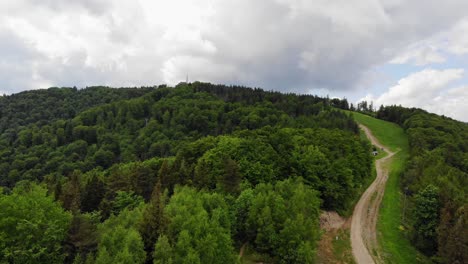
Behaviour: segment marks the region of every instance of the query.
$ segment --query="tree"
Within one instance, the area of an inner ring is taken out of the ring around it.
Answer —
[[[414,198],[415,202],[413,213],[415,233],[414,235],[415,245],[420,249],[427,254],[433,254],[436,252],[437,244],[437,236],[436,229],[439,224],[440,219],[439,216],[440,204],[439,199],[438,188],[432,185],[428,185],[425,189],[421,190]]]
[[[137,263],[145,263],[146,255],[142,239],[137,229],[137,224],[141,221],[142,213],[142,209],[139,207],[132,210],[125,209],[117,216],[114,215],[98,226],[98,230],[100,235],[95,263],[107,264],[120,263],[126,264]]]
[[[454,206],[453,201],[450,201],[441,211],[441,223],[437,229],[438,237],[438,254],[441,258],[441,263],[468,263],[468,229],[466,228],[468,224],[468,215],[466,212],[466,207],[462,205],[459,209],[454,208],[450,208]]]
[[[158,175],[158,180],[160,183],[162,190],[168,189],[169,191],[172,189],[173,185],[172,172],[169,163],[167,159],[164,159],[159,170]]]
[[[222,183],[222,187],[226,193],[237,194],[240,192],[240,187],[241,177],[237,163],[233,160],[229,158],[227,158],[224,162],[224,167],[225,167],[221,182]]]
[[[62,250],[62,243],[65,237],[71,218],[70,213],[64,211],[58,203],[54,202],[54,199],[46,194],[47,190],[35,184],[28,182],[19,182],[10,195],[0,195],[0,262],[9,263],[62,263],[64,258]]]
[[[253,239],[254,245],[257,250],[271,255],[278,258],[280,263],[313,263],[313,254],[316,243],[319,237],[319,229],[318,222],[320,201],[317,196],[317,193],[309,187],[302,183],[301,179],[288,180],[278,182],[274,185],[270,184],[258,184],[254,190],[254,197],[251,204],[247,224],[255,233]]]
[[[233,263],[235,259],[230,232],[231,227],[230,218],[227,205],[224,199],[220,194],[214,193],[208,193],[204,191],[197,191],[194,189],[186,186],[184,187],[176,188],[175,192],[165,210],[170,221],[167,230],[168,239],[174,243],[174,254],[173,259],[175,263]]]
[[[154,251],[154,247],[157,240],[160,235],[162,235],[167,225],[167,219],[164,211],[166,202],[166,195],[162,192],[161,187],[161,183],[159,179],[155,187],[154,187],[150,202],[146,207],[143,213],[142,221],[139,227],[139,231],[142,236],[146,252],[151,253]],[[149,253],[147,259],[150,260],[151,256]]]
[[[81,195],[82,200],[81,201],[81,208],[83,212],[89,212],[97,210],[105,194],[105,183],[100,179],[98,175],[93,174],[91,178],[86,185]]]
[[[145,254],[144,247],[140,234],[134,229],[126,229],[120,226],[114,228],[112,232],[103,234],[99,244],[95,263],[98,264],[115,264],[114,263],[131,264],[145,263]]]
[[[116,191],[116,196],[113,202],[113,208],[112,213],[116,215],[120,213],[122,210],[127,208],[131,210],[135,208],[144,203],[144,201],[142,197],[138,195],[134,194],[134,192]]]
[[[114,153],[108,150],[99,149],[95,154],[94,157],[94,161],[97,166],[100,166],[104,168],[107,168],[113,163],[114,159]]]
[[[65,185],[62,190],[60,199],[62,202],[64,208],[73,212],[79,212],[81,207],[81,196],[80,175],[81,175],[80,171],[75,170],[69,177],[69,179],[65,184]]]
[[[70,263],[68,262],[75,257],[75,261],[79,263],[84,261],[78,262],[80,258],[83,258],[91,252],[95,251],[97,244],[98,239],[97,226],[99,222],[99,215],[96,213],[91,214],[75,214],[72,219],[70,227],[68,231],[67,236],[65,243],[65,249],[67,253],[66,259],[66,263]]]
[[[174,263],[173,256],[173,251],[172,247],[169,242],[167,236],[163,235],[158,238],[158,239],[155,245],[153,254],[154,264],[172,264]]]

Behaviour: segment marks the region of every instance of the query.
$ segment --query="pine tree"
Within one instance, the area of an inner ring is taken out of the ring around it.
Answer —
[[[153,254],[153,259],[154,257],[153,263],[156,264],[170,264],[174,263],[173,258],[173,250],[171,246],[167,237],[167,236],[163,235],[161,236],[160,236],[155,246]]]
[[[81,173],[78,171],[74,171],[70,176],[69,181],[65,184],[64,188],[60,197],[60,199],[62,202],[64,208],[73,212],[74,213],[79,212],[81,207],[81,195],[79,175]]]
[[[172,179],[171,170],[167,160],[165,159],[162,164],[160,169],[158,173],[158,181],[160,182],[162,191],[163,190],[167,189],[170,191],[173,186],[172,181]]]
[[[154,250],[155,244],[158,238],[163,232],[165,229],[167,224],[167,220],[164,211],[166,200],[165,194],[162,191],[162,186],[160,181],[158,180],[155,187],[154,187],[150,202],[145,209],[143,213],[143,218],[139,230],[142,236],[145,247],[147,254],[147,262],[151,260],[151,256]]]
[[[209,165],[204,160],[200,160],[197,165],[195,169],[194,181],[194,185],[198,188],[210,188],[214,187],[211,185],[214,185],[210,182]]]
[[[233,160],[229,158],[227,158],[224,162],[225,172],[223,176],[222,175],[221,183],[223,188],[225,192],[234,194],[238,194],[240,191],[240,187],[241,177],[239,171],[239,169],[237,163]]]
[[[87,184],[82,194],[81,208],[83,212],[90,212],[98,209],[99,205],[104,197],[105,193],[105,185],[103,181],[101,181],[97,175],[93,175],[91,179]]]

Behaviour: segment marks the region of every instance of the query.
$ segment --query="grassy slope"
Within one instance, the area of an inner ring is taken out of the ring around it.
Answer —
[[[403,228],[400,226],[402,200],[402,194],[399,187],[399,178],[405,167],[405,163],[409,155],[409,149],[407,137],[402,128],[395,124],[357,113],[353,113],[354,119],[358,122],[368,127],[379,141],[393,151],[399,151],[394,157],[390,168],[390,172],[381,206],[377,227],[379,242],[383,250],[383,256],[386,263],[429,263],[428,259],[418,252],[405,237]]]

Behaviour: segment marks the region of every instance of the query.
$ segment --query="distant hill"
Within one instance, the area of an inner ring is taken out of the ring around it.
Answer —
[[[107,87],[97,86],[83,89],[71,88],[54,88],[26,91],[15,94],[0,96],[0,133],[4,132],[8,129],[15,130],[20,126],[25,126],[34,123],[41,125],[48,124],[56,120],[73,118],[77,114],[89,108],[107,103],[139,97],[155,89],[153,88],[128,88],[114,89]]]

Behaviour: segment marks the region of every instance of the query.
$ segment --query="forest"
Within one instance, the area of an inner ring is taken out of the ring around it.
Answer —
[[[346,100],[323,98],[310,95],[285,94],[254,88],[197,83],[182,83],[173,88],[165,86],[115,89],[106,87],[74,88],[51,88],[0,97],[0,223],[0,263],[241,263],[240,250],[245,244],[273,263],[314,263],[317,242],[320,237],[319,220],[320,210],[335,210],[345,215],[352,208],[362,186],[372,176],[373,162],[370,143],[360,137],[358,126],[351,116],[338,109],[350,109]],[[449,223],[453,223],[462,212],[451,208]],[[425,194],[415,181],[410,187],[424,199]],[[460,165],[454,156],[453,164]]]
[[[408,203],[403,213],[407,216],[403,224],[409,228],[409,237],[413,244],[421,251],[432,258],[437,263],[466,263],[468,259],[468,217],[467,213],[468,203],[468,124],[445,117],[432,114],[420,109],[397,106],[387,106],[379,109],[375,114],[377,118],[397,123],[404,128],[409,138],[410,150],[410,158],[401,179],[401,190],[407,198]]]

